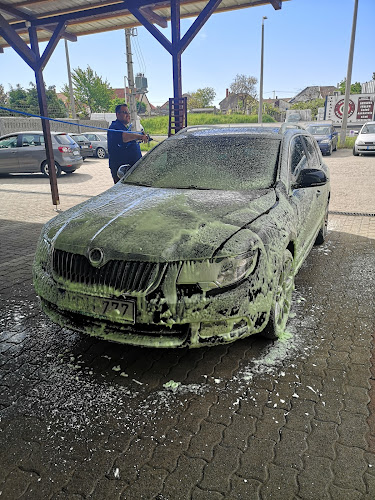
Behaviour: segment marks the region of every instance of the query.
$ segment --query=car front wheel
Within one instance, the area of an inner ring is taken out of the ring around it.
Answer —
[[[354,145],[353,150],[353,155],[355,156],[359,156],[359,154],[356,150]]]
[[[332,155],[333,147],[332,148],[332,144],[331,142],[329,149],[329,151],[327,153],[328,156]]]
[[[106,155],[106,153],[104,149],[104,148],[99,147],[96,151],[96,156],[101,159],[104,159]]]
[[[276,289],[268,323],[262,334],[266,338],[274,340],[279,338],[285,331],[286,324],[289,316],[291,305],[292,295],[294,287],[293,256],[289,250],[285,250],[284,252],[282,264],[276,284]]]
[[[47,161],[44,161],[41,166],[41,172],[47,177],[49,177],[49,166]],[[55,161],[55,165],[56,177],[60,177],[61,173],[61,168],[59,164]]]

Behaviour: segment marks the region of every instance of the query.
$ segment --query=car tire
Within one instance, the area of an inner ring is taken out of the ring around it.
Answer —
[[[332,142],[330,145],[329,151],[325,154],[327,154],[327,156],[331,156],[332,154],[333,148],[332,146]]]
[[[49,177],[49,169],[47,160],[44,160],[41,166],[41,172],[42,172],[44,176]],[[59,164],[55,161],[55,163],[56,177],[60,177],[61,173],[61,168]]]
[[[355,156],[359,156],[359,154],[356,150],[354,145],[353,150],[353,155]]]
[[[75,172],[77,170],[73,170],[69,171],[65,171],[66,174],[69,175]]]
[[[328,229],[327,231],[328,223],[328,205],[327,205],[324,219],[321,227],[316,238],[314,245],[322,245],[325,241],[327,235]]]
[[[278,339],[285,331],[286,324],[289,316],[294,285],[293,257],[290,251],[286,249],[284,252],[281,268],[279,272],[276,284],[276,289],[270,313],[270,317],[267,326],[261,333],[262,336],[269,339],[274,340]]]
[[[100,147],[98,149],[97,147],[96,153],[96,157],[100,159],[104,159],[106,155],[105,149]]]

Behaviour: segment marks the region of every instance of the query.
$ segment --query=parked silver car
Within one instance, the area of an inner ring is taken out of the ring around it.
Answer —
[[[34,173],[41,172],[47,177],[49,171],[46,154],[43,132],[39,131],[23,131],[21,132],[14,132],[0,137],[0,173]],[[56,175],[60,177],[62,170],[68,174],[72,173],[82,165],[83,161],[78,144],[68,135],[64,133],[55,132],[51,132],[51,136],[55,161]]]
[[[108,155],[107,135],[104,131],[103,133],[99,132],[91,133],[93,132],[86,132],[82,134],[91,142],[95,156],[102,159]]]

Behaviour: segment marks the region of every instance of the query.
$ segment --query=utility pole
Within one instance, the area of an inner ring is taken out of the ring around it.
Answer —
[[[128,77],[128,81],[130,92],[128,105],[130,110],[131,120],[133,127],[137,130],[137,119],[136,98],[135,96],[136,94],[135,84],[134,81],[133,64],[131,48],[131,42],[130,37],[133,36],[133,28],[127,28],[125,30],[126,51],[127,63]]]
[[[70,103],[72,118],[76,120],[76,113],[74,97],[73,90],[71,74],[69,57],[67,39],[64,39],[65,45],[66,58],[68,77],[70,96]]]
[[[262,24],[261,45],[261,60],[260,81],[259,102],[258,119],[258,123],[262,123],[263,103],[263,70],[264,48],[264,20],[268,17],[264,16],[263,16],[262,20]]]
[[[353,16],[352,29],[350,46],[348,62],[344,102],[342,123],[340,135],[340,145],[345,143],[347,128],[348,111],[351,85],[352,66],[353,60],[355,38],[356,30],[357,16],[358,4],[358,0],[355,1]]]

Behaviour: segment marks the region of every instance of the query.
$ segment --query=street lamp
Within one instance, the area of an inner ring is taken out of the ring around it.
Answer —
[[[262,20],[262,24],[261,45],[261,61],[260,80],[259,101],[258,119],[258,123],[262,123],[263,101],[263,69],[264,47],[264,20],[268,17],[264,16],[263,16]]]

